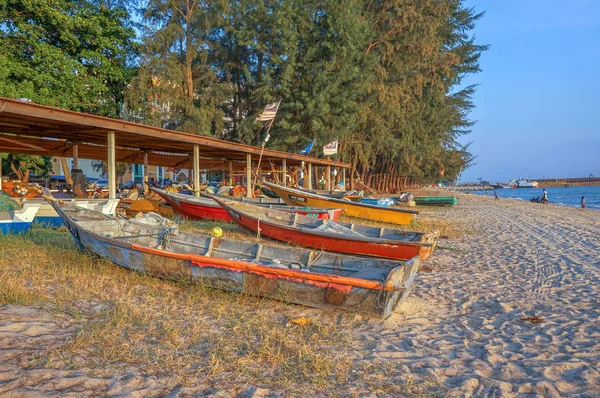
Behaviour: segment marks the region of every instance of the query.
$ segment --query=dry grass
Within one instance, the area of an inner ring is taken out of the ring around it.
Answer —
[[[232,388],[250,383],[292,392],[319,391],[326,395],[350,383],[364,385],[353,369],[367,369],[368,363],[357,355],[362,343],[351,331],[364,318],[332,311],[322,311],[178,282],[170,282],[125,270],[108,261],[80,252],[65,229],[57,231],[34,227],[29,234],[22,236],[0,236],[0,305],[9,304],[35,306],[77,319],[77,333],[62,347],[38,358],[34,366],[61,369],[89,369],[102,372],[134,367],[145,373],[155,375],[172,384],[190,385],[207,382],[218,388]],[[289,319],[307,315],[312,322],[305,326],[287,326]],[[201,223],[200,227],[210,229],[215,223]],[[196,222],[186,228],[199,228]],[[218,223],[221,228],[227,227],[226,223]],[[384,376],[369,374],[369,378]]]

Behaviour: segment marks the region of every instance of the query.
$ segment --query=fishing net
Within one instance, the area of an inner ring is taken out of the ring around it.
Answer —
[[[19,203],[7,195],[2,193],[0,193],[0,212],[2,212],[19,209],[20,206]]]

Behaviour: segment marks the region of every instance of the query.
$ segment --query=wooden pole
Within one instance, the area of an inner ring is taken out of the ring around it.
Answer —
[[[282,186],[286,187],[287,185],[287,177],[286,179],[287,171],[287,160],[285,159],[282,160],[282,165],[283,177]]]
[[[233,163],[230,159],[229,164],[229,185],[232,186],[234,185],[233,165]]]
[[[340,181],[343,181],[343,191],[347,191],[349,189],[347,189],[346,172],[346,168],[342,168],[342,180]]]
[[[332,191],[331,182],[331,166],[328,165],[326,168],[327,177],[326,175],[327,190],[331,192]]]
[[[311,163],[309,163],[307,164],[308,174],[307,172],[308,179],[308,183],[306,187],[310,190],[314,189],[313,188],[312,184],[313,174],[313,168]]]
[[[74,145],[73,148],[73,162],[72,169],[77,169],[79,168],[79,164],[78,162],[79,158],[78,153],[78,145]]]
[[[200,196],[200,188],[199,190],[200,182],[199,160],[200,154],[199,149],[199,145],[194,145],[194,153],[193,166],[194,192],[195,196]]]
[[[246,189],[247,187],[246,197],[251,198],[252,198],[253,189],[252,184],[251,167],[252,157],[250,153],[249,152],[246,156]]]
[[[144,152],[143,157],[143,165],[144,173],[143,177],[144,185],[143,183],[144,194],[148,194],[148,180],[149,182],[148,173],[148,154]]]
[[[0,193],[2,193],[2,182],[3,184],[2,175],[2,157],[0,157]]]
[[[110,131],[112,132],[108,132],[108,181],[109,195],[109,199],[116,199],[116,167],[115,144],[115,132]]]

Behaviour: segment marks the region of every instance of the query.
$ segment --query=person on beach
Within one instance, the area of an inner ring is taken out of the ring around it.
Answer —
[[[497,200],[499,199],[497,193],[497,191],[494,191],[494,195],[496,201]]]
[[[581,208],[584,209],[586,208],[586,200],[584,196],[582,196],[581,201]]]
[[[542,203],[547,203],[549,202],[546,190],[544,189],[543,188]]]

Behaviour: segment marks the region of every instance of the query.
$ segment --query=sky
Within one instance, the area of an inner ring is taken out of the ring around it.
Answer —
[[[479,178],[493,182],[519,178],[588,177],[590,173],[600,177],[600,0],[466,0],[465,4],[479,12],[485,11],[485,15],[477,23],[474,32],[477,44],[489,44],[490,48],[480,59],[481,72],[466,78],[465,84],[479,84],[478,90],[474,97],[475,108],[469,116],[476,121],[471,133],[459,139],[464,144],[471,142],[470,152],[476,156],[475,165],[462,173],[461,181],[475,181]]]

